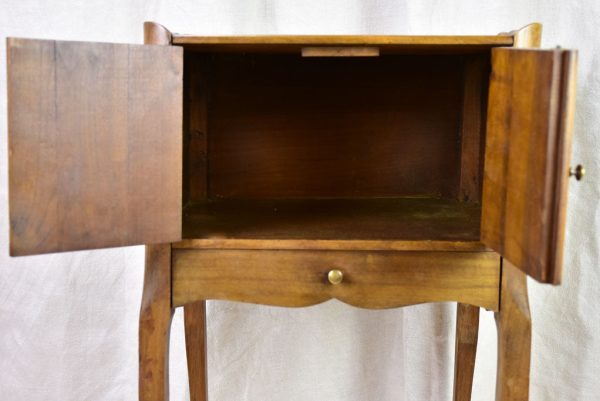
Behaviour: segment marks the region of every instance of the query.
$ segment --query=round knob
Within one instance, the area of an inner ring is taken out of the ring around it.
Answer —
[[[578,182],[579,181],[585,176],[585,168],[581,165],[577,165],[575,168],[571,167],[569,171],[569,176],[574,176]]]
[[[327,277],[329,282],[334,285],[340,284],[343,280],[343,272],[339,270],[335,269],[331,270],[330,270]]]

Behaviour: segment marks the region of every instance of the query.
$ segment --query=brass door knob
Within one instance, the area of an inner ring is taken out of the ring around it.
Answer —
[[[585,176],[585,168],[581,165],[577,165],[575,168],[571,167],[569,171],[569,177],[574,176],[578,182],[579,181]]]
[[[329,271],[327,276],[330,283],[334,285],[340,284],[343,280],[343,272],[339,270],[335,269]]]

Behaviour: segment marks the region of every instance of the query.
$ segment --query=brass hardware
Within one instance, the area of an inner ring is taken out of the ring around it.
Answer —
[[[569,177],[574,176],[578,182],[579,181],[585,176],[585,168],[581,165],[577,165],[575,168],[571,167],[569,171]]]
[[[330,283],[334,285],[340,284],[343,280],[343,272],[339,270],[335,269],[329,271],[327,276]]]

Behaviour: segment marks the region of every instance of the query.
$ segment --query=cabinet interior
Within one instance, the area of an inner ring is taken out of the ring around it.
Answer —
[[[279,53],[209,53],[185,49],[184,58],[184,125],[183,238],[277,239],[422,240],[477,241],[479,237],[481,192],[486,105],[490,63],[489,50],[479,50],[475,53],[453,52],[388,54],[377,57],[303,57],[299,54]]]

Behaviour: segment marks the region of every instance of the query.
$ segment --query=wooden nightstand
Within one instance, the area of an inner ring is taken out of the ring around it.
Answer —
[[[205,299],[216,299],[295,307],[311,305],[334,298],[361,308],[390,308],[426,302],[458,301],[455,400],[470,400],[480,306],[496,312],[499,333],[497,401],[528,399],[531,330],[525,274],[545,283],[560,283],[568,176],[583,176],[583,168],[569,169],[570,142],[574,108],[576,52],[561,49],[537,50],[542,29],[538,23],[498,36],[291,36],[201,37],[172,34],[156,23],[145,23],[145,45],[135,45],[8,39],[8,75],[11,256],[140,244],[147,244],[145,283],[140,320],[140,401],[168,399],[168,341],[173,308],[184,306],[192,400],[206,400]]]

